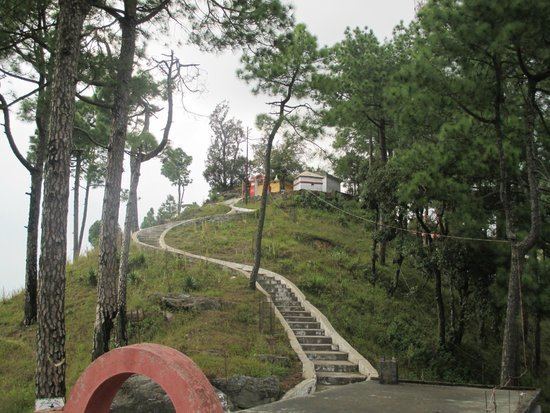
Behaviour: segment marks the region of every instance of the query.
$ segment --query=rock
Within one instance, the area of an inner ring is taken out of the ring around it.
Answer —
[[[118,392],[114,399],[110,409],[110,413],[174,413],[175,411],[171,401],[162,388],[156,383],[147,377],[139,375],[136,375],[131,377],[126,381]]]
[[[110,409],[110,413],[175,413],[175,410],[169,398],[160,386],[146,376],[136,375],[129,378],[123,385],[115,397]],[[227,396],[220,390],[214,387],[225,413],[229,413],[233,409],[233,405]]]
[[[214,391],[215,390],[220,401],[222,405],[223,411],[226,413],[230,413],[235,408],[228,396],[218,388],[214,387]]]
[[[164,311],[163,313],[165,321],[170,322],[173,320],[174,316],[174,314],[172,312],[168,311]]]
[[[282,393],[279,381],[277,377],[273,376],[265,378],[258,378],[247,376],[234,376],[227,379],[214,379],[211,381],[214,386],[222,391],[229,397],[235,408],[241,409],[245,409],[264,404],[270,403],[279,399]]]
[[[158,303],[163,309],[173,311],[195,311],[218,310],[229,304],[221,299],[216,298],[197,296],[181,293],[176,293],[162,294],[156,293],[151,296],[152,300]]]

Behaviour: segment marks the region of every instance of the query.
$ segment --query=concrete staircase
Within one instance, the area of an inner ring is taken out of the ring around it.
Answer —
[[[274,304],[290,326],[306,355],[314,364],[318,384],[327,385],[341,385],[366,380],[367,377],[359,372],[358,365],[348,360],[348,353],[339,350],[338,346],[332,342],[332,338],[326,334],[324,330],[320,328],[320,323],[307,311],[303,307],[293,292],[278,280],[260,273],[257,280],[264,290],[269,293]]]
[[[150,245],[154,247],[160,247],[159,240],[163,232],[168,228],[174,226],[173,221],[168,223],[164,224],[142,229],[136,235],[138,240],[143,243]]]

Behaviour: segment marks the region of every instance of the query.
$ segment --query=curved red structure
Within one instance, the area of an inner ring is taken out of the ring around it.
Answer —
[[[116,394],[126,379],[135,374],[147,376],[160,385],[169,397],[177,413],[222,413],[223,409],[215,391],[203,373],[190,358],[172,348],[156,344],[143,343],[112,350],[96,359],[84,372],[77,381],[71,392],[64,409],[64,413],[107,413]]]

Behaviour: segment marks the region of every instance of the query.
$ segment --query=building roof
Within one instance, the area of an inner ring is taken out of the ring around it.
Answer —
[[[308,171],[305,171],[301,173],[297,176],[297,178],[302,177],[307,177],[320,178],[320,179],[324,178],[324,176],[317,173],[312,172]]]

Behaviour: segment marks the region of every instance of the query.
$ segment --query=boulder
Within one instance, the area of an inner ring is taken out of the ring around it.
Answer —
[[[157,293],[152,295],[152,299],[160,305],[163,309],[171,311],[195,311],[218,310],[227,305],[228,303],[218,298],[198,296],[182,293],[175,293],[161,294]]]
[[[147,377],[139,375],[134,375],[125,382],[115,397],[111,406],[110,413],[148,413],[152,412],[159,413],[174,413],[175,411],[171,401],[162,388],[158,384]]]
[[[245,409],[273,402],[279,399],[282,394],[281,386],[277,377],[273,376],[265,378],[259,378],[239,375],[224,379],[214,379],[211,381],[214,386],[219,389],[227,395],[233,404],[235,408],[241,409]]]
[[[175,410],[169,398],[161,387],[155,382],[145,376],[136,375],[129,378],[123,385],[115,397],[110,409],[110,413],[175,413]],[[214,387],[220,401],[225,412],[229,413],[233,406],[227,396],[220,390]]]

